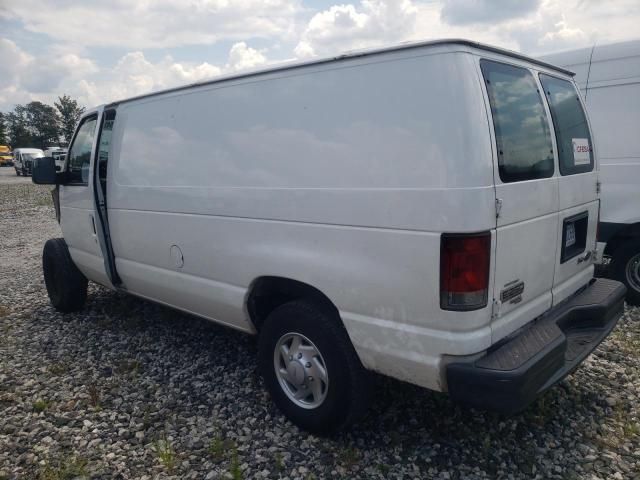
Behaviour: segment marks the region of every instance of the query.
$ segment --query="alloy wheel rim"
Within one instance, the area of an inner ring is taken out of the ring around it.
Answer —
[[[312,341],[300,333],[290,332],[280,337],[274,348],[274,366],[276,377],[283,391],[292,402],[301,408],[310,409],[318,408],[326,399],[329,383],[329,378],[326,364],[320,351]]]

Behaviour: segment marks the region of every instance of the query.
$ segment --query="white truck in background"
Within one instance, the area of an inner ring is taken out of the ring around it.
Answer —
[[[67,149],[62,147],[48,147],[44,151],[45,157],[52,157],[55,163],[57,171],[62,171],[64,168],[65,158],[66,160]]]
[[[13,151],[13,161],[15,170],[17,176],[27,176],[32,174],[33,166],[34,159],[44,157],[44,153],[41,149],[31,148],[15,148]]]
[[[627,302],[634,305],[640,305],[640,40],[596,46],[544,56],[543,61],[575,71],[575,80],[583,95],[591,123],[600,163],[601,205],[598,240],[598,251],[602,259],[605,274],[625,283],[628,289]]]

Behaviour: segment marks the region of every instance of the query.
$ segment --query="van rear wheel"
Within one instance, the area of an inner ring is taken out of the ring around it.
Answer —
[[[640,306],[640,240],[626,242],[614,252],[610,266],[612,275],[616,279],[624,283],[627,288],[626,301],[631,305]]]
[[[47,240],[43,252],[43,268],[45,283],[51,304],[58,310],[65,313],[79,310],[84,306],[87,295],[88,280],[78,269],[71,258],[66,242],[61,238]]]
[[[364,369],[335,311],[306,300],[296,300],[277,307],[266,319],[259,336],[258,362],[266,387],[277,406],[294,424],[313,433],[328,434],[342,429],[357,419],[366,411],[370,395],[371,382],[370,373]]]

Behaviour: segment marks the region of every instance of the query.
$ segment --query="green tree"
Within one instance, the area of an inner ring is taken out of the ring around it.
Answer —
[[[22,105],[16,105],[13,111],[3,115],[6,123],[7,131],[9,138],[9,142],[13,149],[21,147],[33,147],[34,145],[32,137],[28,127],[26,115],[26,108]]]
[[[76,126],[81,116],[84,112],[85,108],[80,106],[76,100],[65,94],[61,97],[58,97],[58,102],[53,102],[60,115],[61,119],[61,132],[65,142],[68,144],[71,140]]]
[[[5,122],[5,118],[4,114],[0,111],[0,145],[9,145],[7,131]]]
[[[43,149],[51,145],[58,145],[60,141],[60,118],[56,109],[48,105],[38,101],[32,101],[25,106],[26,113],[27,127],[37,148]]]

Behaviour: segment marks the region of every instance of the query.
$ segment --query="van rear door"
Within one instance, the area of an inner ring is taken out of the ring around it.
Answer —
[[[494,171],[496,198],[496,249],[495,253],[493,341],[500,339],[546,311],[553,305],[552,293],[557,253],[559,194],[550,124],[535,74],[528,68],[482,58],[480,65],[492,118],[490,123],[496,147]]]
[[[596,237],[599,207],[597,183],[598,180],[590,131],[581,99],[572,81],[540,72],[539,77],[546,98],[553,123],[558,159],[559,216],[558,247],[553,287],[553,298],[554,304],[561,302],[581,287],[586,284],[593,274],[593,262],[595,257]]]

